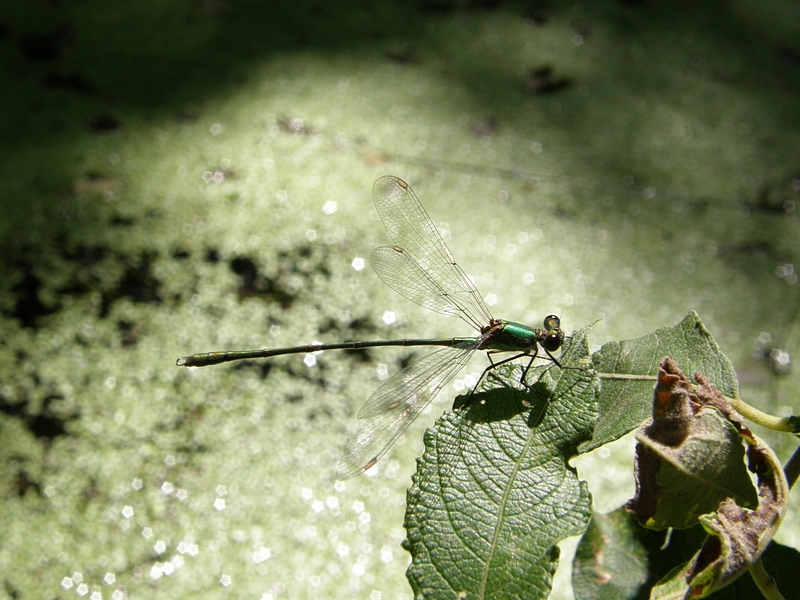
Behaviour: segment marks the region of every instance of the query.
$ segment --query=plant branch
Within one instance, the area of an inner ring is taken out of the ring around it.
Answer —
[[[777,587],[775,580],[767,572],[760,558],[751,567],[749,571],[754,582],[767,600],[784,600],[784,596],[780,592]]]
[[[726,397],[725,398],[738,413],[747,419],[766,428],[778,431],[790,433],[800,433],[800,419],[794,416],[782,418],[767,414],[751,406],[739,398]]]
[[[787,480],[788,487],[791,489],[797,480],[800,473],[800,448],[797,448],[795,452],[786,464],[784,468],[784,472]]]

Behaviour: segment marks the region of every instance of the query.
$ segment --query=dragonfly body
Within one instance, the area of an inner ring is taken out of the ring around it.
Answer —
[[[484,372],[506,362],[523,357],[531,357],[522,380],[542,348],[550,360],[557,361],[551,354],[561,348],[564,338],[558,317],[550,315],[544,319],[543,328],[534,328],[521,324],[494,318],[472,282],[457,264],[434,224],[407,183],[395,177],[387,176],[378,179],[373,186],[375,206],[394,245],[377,247],[370,255],[372,266],[384,282],[403,296],[428,309],[450,316],[458,316],[481,334],[475,337],[363,341],[308,345],[285,348],[201,353],[177,359],[178,366],[199,367],[233,361],[330,350],[357,349],[392,346],[442,346],[439,350],[415,361],[382,384],[359,410],[358,417],[367,420],[347,447],[337,467],[337,479],[347,479],[372,467],[439,392],[465,365],[475,350],[486,350],[492,364]],[[491,356],[503,352],[511,352],[515,355],[496,362]]]
[[[268,358],[288,354],[314,353],[329,350],[356,350],[368,348],[392,346],[453,346],[474,341],[478,338],[465,337],[461,338],[413,339],[362,341],[345,342],[329,344],[314,344],[274,349],[270,348],[254,350],[238,351],[224,351],[201,353],[179,358],[176,364],[179,366],[196,367],[206,366],[246,359]]]

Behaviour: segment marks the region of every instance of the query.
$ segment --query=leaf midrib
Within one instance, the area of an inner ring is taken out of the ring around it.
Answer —
[[[492,539],[490,546],[490,551],[485,562],[478,597],[481,599],[485,598],[486,587],[491,563],[495,552],[498,546],[501,529],[504,522],[505,507],[517,476],[523,458],[527,453],[534,435],[532,430],[526,440],[523,450],[516,461],[514,461],[514,467],[508,479],[499,508],[500,508]]]

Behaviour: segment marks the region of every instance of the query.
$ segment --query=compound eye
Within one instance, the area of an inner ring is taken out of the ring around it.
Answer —
[[[548,331],[558,331],[560,328],[560,319],[555,315],[548,315],[544,320],[543,324],[545,329]]]
[[[554,333],[547,336],[544,341],[543,345],[546,350],[550,352],[554,352],[560,348],[563,342],[563,333],[559,332],[558,334]]]

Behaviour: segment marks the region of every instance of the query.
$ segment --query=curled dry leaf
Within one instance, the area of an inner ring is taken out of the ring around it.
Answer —
[[[674,360],[667,358],[662,361],[654,396],[653,417],[639,430],[636,463],[637,492],[626,508],[643,524],[652,528],[675,527],[675,516],[695,504],[706,506],[720,495],[724,495],[713,509],[701,514],[690,510],[691,519],[684,518],[683,526],[689,526],[698,520],[709,535],[697,554],[661,585],[675,593],[677,585],[687,598],[704,597],[731,582],[751,567],[768,545],[784,516],[788,498],[788,486],[779,462],[770,448],[754,435],[709,379],[700,373],[695,375],[696,385],[691,384]],[[747,469],[757,476],[757,495],[753,504],[744,481],[749,479],[737,448],[746,448]],[[686,483],[694,478],[694,490]],[[705,456],[699,453],[705,447]]]

